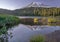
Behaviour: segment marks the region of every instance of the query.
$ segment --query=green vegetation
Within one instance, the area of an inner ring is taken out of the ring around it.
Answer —
[[[8,29],[8,28],[13,26],[19,24],[20,20],[20,19],[14,16],[10,15],[0,15],[0,35],[6,33],[6,32]]]
[[[56,26],[56,25],[60,26],[60,19],[55,17],[55,18],[50,17],[49,19],[48,17],[48,25],[53,26],[53,25]]]
[[[56,22],[59,21],[55,18],[48,18],[48,22]]]
[[[40,36],[33,36],[30,40],[30,42],[45,42],[45,38],[46,37],[42,36],[38,35]]]

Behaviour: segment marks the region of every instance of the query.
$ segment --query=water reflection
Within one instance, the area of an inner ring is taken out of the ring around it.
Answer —
[[[8,42],[8,38],[6,34],[3,34],[0,38],[0,42]]]
[[[0,42],[9,42],[8,39],[13,37],[12,34],[12,32],[6,34],[2,34],[0,37]]]
[[[5,34],[2,34],[0,37],[0,42],[28,42],[29,38],[33,35],[44,34],[42,35],[47,34],[53,32],[56,30],[60,30],[60,19],[56,18],[58,19],[54,18],[43,18],[39,17],[41,18],[35,18],[37,17],[33,18],[35,17],[31,18],[21,18],[21,21],[19,21],[23,24],[20,24],[17,26],[10,28],[9,29],[7,32],[9,33]],[[24,26],[24,24],[25,24],[25,25]],[[26,24],[27,24],[27,25],[26,26]]]
[[[13,35],[12,39],[9,39],[9,42],[28,42],[29,38],[33,35],[44,34],[42,35],[47,34],[53,32],[56,30],[60,30],[60,26],[41,26],[35,25],[33,26],[29,25],[25,25],[21,24],[16,27],[14,27],[13,32],[12,30]]]
[[[0,37],[0,41],[3,42],[28,42],[30,37],[33,35],[44,34],[42,35],[47,34],[53,32],[56,30],[60,30],[60,26],[51,26],[43,25],[45,26],[36,25],[30,26],[32,25],[26,25],[20,24],[17,26],[13,27],[7,31],[8,33],[9,34],[4,34],[4,35]]]
[[[46,17],[47,18],[44,17],[42,18],[21,18],[20,22],[23,24],[32,25],[42,25],[55,26],[60,26],[60,19],[58,18]]]

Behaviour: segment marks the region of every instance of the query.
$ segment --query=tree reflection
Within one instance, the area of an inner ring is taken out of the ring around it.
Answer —
[[[8,42],[8,39],[13,37],[11,32],[8,34],[9,33],[1,35],[0,38],[0,42]]]
[[[0,42],[8,42],[8,37],[5,33],[4,35],[1,36],[3,37],[0,37]]]

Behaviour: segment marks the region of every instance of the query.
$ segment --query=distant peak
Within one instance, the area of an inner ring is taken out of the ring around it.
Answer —
[[[26,6],[29,7],[40,7],[38,2],[33,2],[28,5]]]
[[[52,7],[48,5],[43,4],[45,3],[36,2],[32,2],[25,7]]]
[[[42,4],[39,2],[32,2],[32,4]]]

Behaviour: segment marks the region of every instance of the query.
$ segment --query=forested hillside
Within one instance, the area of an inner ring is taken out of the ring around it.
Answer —
[[[54,15],[55,16],[59,16],[60,14],[60,8],[54,8],[56,7],[49,8],[37,7],[31,7],[29,8],[19,9],[15,10],[15,14],[23,16],[50,16]]]
[[[53,7],[49,8],[44,7],[46,8],[42,7],[30,7],[28,8],[24,8],[20,9],[12,10],[0,9],[0,13],[3,14],[15,15],[20,16],[60,16],[60,8]]]
[[[8,14],[12,15],[14,12],[12,10],[2,9],[0,7],[0,14]]]

